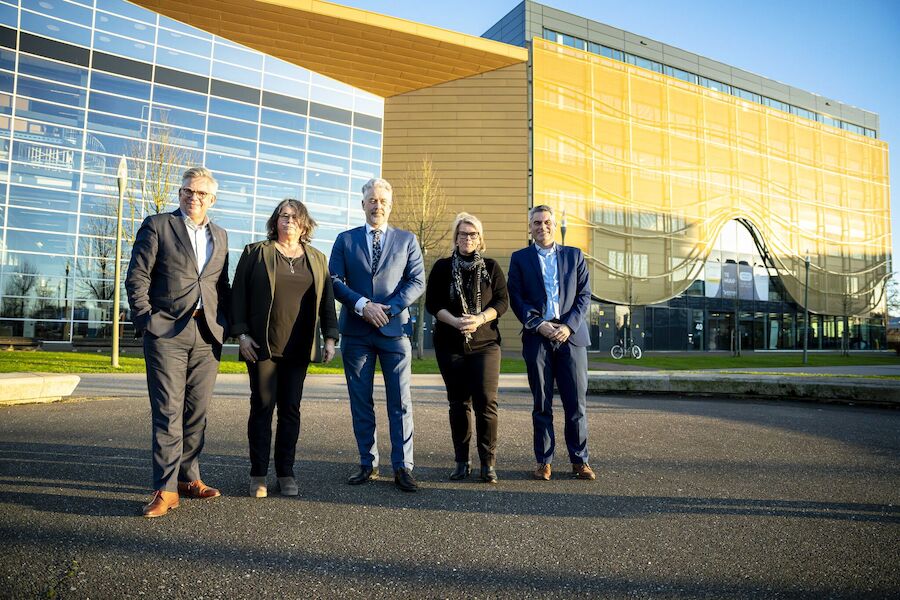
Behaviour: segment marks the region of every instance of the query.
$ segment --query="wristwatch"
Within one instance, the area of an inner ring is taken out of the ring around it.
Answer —
[[[238,340],[241,341],[245,341],[249,336],[246,334],[241,334],[238,336]]]

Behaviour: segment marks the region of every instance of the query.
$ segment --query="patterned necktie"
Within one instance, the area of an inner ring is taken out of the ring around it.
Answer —
[[[379,229],[371,230],[373,235],[372,256],[372,261],[371,268],[373,275],[376,271],[380,260],[381,252],[381,239],[382,231]]]

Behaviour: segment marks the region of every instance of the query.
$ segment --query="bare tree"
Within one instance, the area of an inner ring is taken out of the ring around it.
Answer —
[[[391,218],[395,224],[414,233],[417,236],[427,267],[437,258],[430,253],[444,243],[449,232],[449,216],[447,199],[430,157],[426,156],[420,163],[409,163],[399,188],[399,202],[395,202]],[[417,301],[417,315],[414,334],[417,344],[417,358],[423,358],[425,299],[424,293]]]
[[[17,317],[21,318],[25,317],[25,308],[28,294],[34,289],[37,282],[38,270],[33,263],[25,260],[18,269],[18,273],[7,277],[7,282],[4,289],[3,308],[3,315],[10,317]]]
[[[144,214],[159,214],[166,210],[180,184],[183,165],[187,162],[191,155],[190,151],[186,150],[183,143],[166,124],[152,126],[148,143],[136,142],[131,146],[128,157],[129,183],[125,193],[127,215],[122,216],[130,222],[129,230],[126,234],[132,241]]]
[[[898,285],[898,277],[900,277],[900,272],[895,272],[890,275],[886,282],[886,306],[888,316],[900,316],[900,285]]]

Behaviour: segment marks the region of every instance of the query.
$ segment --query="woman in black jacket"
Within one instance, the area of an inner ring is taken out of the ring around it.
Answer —
[[[497,395],[501,357],[498,318],[509,308],[505,276],[496,261],[482,256],[485,247],[482,223],[472,215],[462,212],[456,216],[453,226],[453,250],[451,256],[436,261],[429,276],[426,291],[426,308],[437,320],[434,332],[434,347],[437,360],[447,391],[451,434],[454,446],[456,467],[450,476],[451,480],[465,479],[470,474],[469,447],[472,433],[471,416],[474,409],[477,449],[481,463],[481,480],[495,485],[498,479],[495,467],[497,432]]]
[[[277,405],[277,413],[274,459],[279,492],[283,495],[294,496],[299,492],[293,469],[300,428],[300,404],[304,380],[310,362],[329,361],[335,356],[335,344],[339,336],[332,284],[325,254],[309,245],[316,223],[299,200],[285,199],[278,205],[267,223],[267,240],[246,246],[237,266],[232,287],[232,334],[238,337],[241,357],[246,361],[251,387],[248,434],[251,469],[250,495],[259,498],[267,496],[267,475],[271,445],[271,422]],[[320,349],[320,335],[325,338],[324,351]]]

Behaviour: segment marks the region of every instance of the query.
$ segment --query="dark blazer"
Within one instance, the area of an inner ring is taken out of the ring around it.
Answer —
[[[365,225],[340,233],[333,246],[329,262],[336,299],[342,303],[340,315],[340,332],[345,335],[363,336],[377,331],[388,337],[398,337],[403,335],[403,327],[410,319],[408,308],[425,290],[424,262],[414,233],[388,226],[382,240],[382,253],[376,273],[372,273]],[[390,322],[378,330],[355,313],[355,304],[363,296],[372,301],[390,306]]]
[[[590,340],[587,317],[591,300],[588,270],[581,249],[557,244],[557,254],[560,291],[560,322],[567,325],[572,332],[568,341],[575,346],[590,346]],[[523,325],[523,334],[536,334],[536,329],[543,320],[543,315],[547,300],[536,246],[533,244],[512,254],[509,268],[508,287],[511,308]]]
[[[268,338],[269,320],[274,300],[275,286],[275,265],[277,248],[274,241],[266,240],[246,246],[237,266],[233,283],[232,304],[232,335],[249,334],[260,346],[257,355],[260,361],[268,359],[271,355]],[[325,254],[309,245],[304,244],[314,282],[316,305],[316,319],[310,357],[311,362],[322,362],[321,346],[323,338],[339,339],[333,288]]]
[[[185,327],[202,295],[205,321],[216,342],[223,343],[228,336],[228,319],[230,303],[230,288],[228,280],[228,247],[226,230],[210,222],[208,226],[213,238],[213,252],[202,273],[198,273],[197,260],[180,210],[147,217],[141,225],[134,242],[125,283],[134,326],[138,334],[147,331],[159,337],[168,338],[174,337]]]

